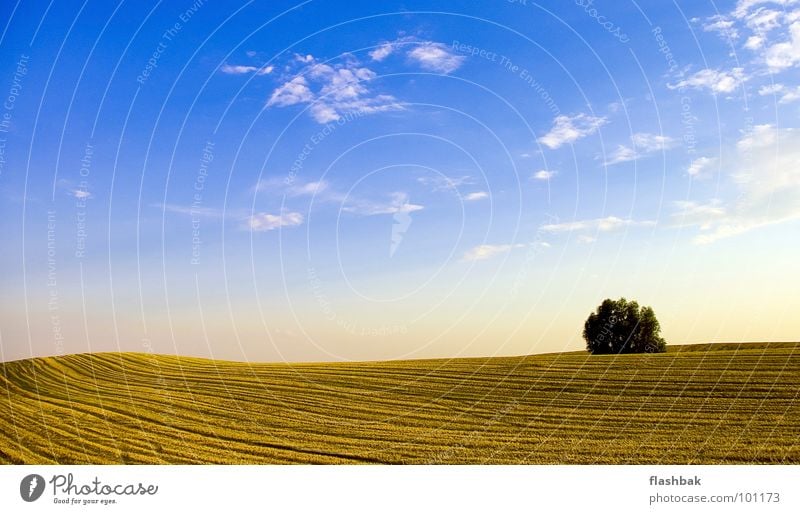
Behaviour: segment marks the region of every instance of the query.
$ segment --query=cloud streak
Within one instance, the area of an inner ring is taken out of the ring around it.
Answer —
[[[246,225],[252,232],[262,232],[269,231],[285,227],[289,227],[301,225],[304,220],[303,214],[296,212],[287,212],[279,214],[272,214],[263,212],[259,212],[249,216],[246,220]]]
[[[571,117],[564,115],[557,116],[553,122],[553,126],[549,132],[538,139],[540,143],[551,149],[556,149],[566,144],[570,144],[595,133],[603,126],[608,123],[606,117],[596,117],[582,113]]]
[[[339,120],[344,116],[351,113],[364,114],[403,110],[405,106],[392,95],[373,93],[368,84],[378,76],[373,70],[361,65],[352,58],[336,64],[319,63],[312,55],[296,56],[295,61],[303,66],[300,72],[276,88],[266,103],[267,107],[285,107],[300,104],[309,104],[309,111],[313,119],[322,125]]]
[[[520,248],[526,246],[522,244],[504,244],[500,245],[482,244],[474,247],[466,251],[462,257],[462,261],[467,262],[484,261],[509,252],[514,248]]]

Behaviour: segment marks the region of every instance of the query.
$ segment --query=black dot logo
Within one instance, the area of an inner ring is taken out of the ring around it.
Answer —
[[[37,474],[30,474],[22,479],[20,486],[20,494],[23,500],[27,502],[35,502],[42,494],[45,487],[45,482],[43,477]]]

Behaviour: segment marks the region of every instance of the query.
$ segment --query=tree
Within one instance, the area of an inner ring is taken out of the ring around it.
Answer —
[[[636,301],[629,301],[624,298],[617,300],[606,299],[587,319],[584,326],[583,336],[587,344],[587,351],[593,354],[644,353],[658,353],[666,351],[666,342],[660,335],[660,325],[651,307],[640,306]]]

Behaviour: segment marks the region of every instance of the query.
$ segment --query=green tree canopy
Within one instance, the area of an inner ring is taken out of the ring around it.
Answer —
[[[638,353],[656,353],[666,351],[666,341],[660,336],[660,325],[651,307],[640,306],[636,301],[629,301],[624,298],[617,300],[605,299],[595,312],[591,313],[584,326],[583,336],[586,341],[588,351],[593,354]]]

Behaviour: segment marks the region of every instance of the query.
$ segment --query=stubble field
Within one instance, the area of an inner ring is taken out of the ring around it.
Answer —
[[[255,364],[127,353],[86,354],[0,363],[0,463],[519,463],[800,463],[800,343],[677,346],[660,355],[590,356],[580,352],[519,357],[322,364]]]

